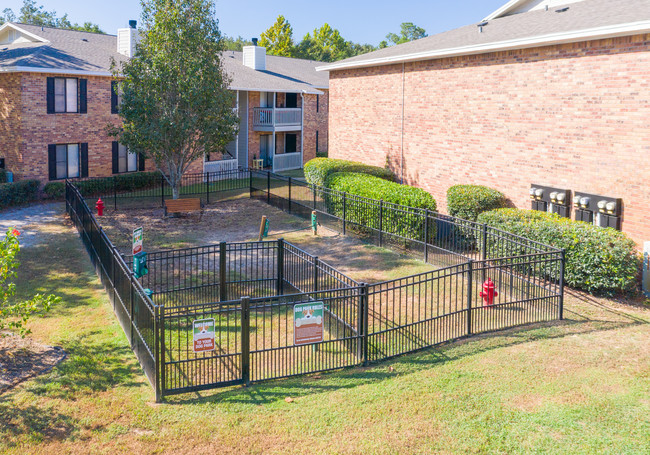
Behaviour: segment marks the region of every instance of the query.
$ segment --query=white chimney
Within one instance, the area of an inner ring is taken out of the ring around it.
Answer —
[[[243,47],[243,64],[246,66],[256,70],[266,70],[266,47],[257,46],[257,39],[253,39],[253,45]]]
[[[117,52],[130,58],[135,54],[136,45],[139,41],[139,33],[136,27],[137,24],[135,20],[129,20],[129,28],[122,28],[117,30]]]

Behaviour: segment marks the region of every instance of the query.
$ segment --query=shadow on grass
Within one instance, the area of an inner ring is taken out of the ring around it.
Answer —
[[[394,377],[412,374],[490,351],[542,340],[560,339],[571,336],[614,330],[646,324],[650,322],[632,315],[606,307],[596,301],[599,308],[613,317],[609,319],[591,319],[576,312],[567,311],[569,318],[561,321],[534,324],[452,340],[436,347],[426,348],[416,352],[376,362],[367,367],[355,367],[337,371],[257,383],[247,387],[241,387],[169,397],[166,402],[173,405],[193,403],[232,403],[260,405],[281,401],[288,397],[296,398],[343,389],[350,389],[379,382]]]
[[[36,441],[55,440],[64,440],[74,435],[79,429],[79,422],[70,416],[55,411],[55,410],[23,403],[19,403],[10,399],[0,397],[0,435],[2,435],[3,444],[9,447],[14,447],[19,444],[18,440],[26,437]]]
[[[89,344],[88,340],[98,336],[100,332],[96,331],[61,343],[68,354],[68,358],[53,369],[51,373],[37,378],[29,386],[30,391],[36,395],[42,395],[54,398],[69,399],[78,398],[80,394],[89,394],[106,391],[118,385],[128,387],[148,386],[148,383],[136,380],[143,375],[129,346],[117,340],[100,344]]]

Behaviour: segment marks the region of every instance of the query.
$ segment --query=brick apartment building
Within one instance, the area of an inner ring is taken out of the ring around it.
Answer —
[[[650,180],[650,0],[512,0],[479,23],[320,67],[330,73],[330,157],[357,160],[383,167],[387,162],[406,183],[420,186],[433,194],[444,212],[447,188],[455,184],[481,184],[501,190],[519,208],[531,208],[530,189],[545,186],[544,198],[548,201],[549,187],[573,192],[567,199],[568,216],[606,225],[608,219],[640,243],[650,240],[650,192],[647,186]],[[619,202],[612,216],[596,205],[602,200]],[[586,206],[573,207],[573,195],[588,197]],[[556,210],[558,205],[534,202],[537,209]]]
[[[141,170],[152,170],[153,164],[128,151],[106,134],[106,125],[119,123],[118,109],[119,101],[110,72],[111,57],[119,63],[133,55],[138,38],[135,21],[130,21],[130,27],[118,30],[118,36],[57,29],[23,24],[7,23],[0,26],[0,163],[18,179],[58,180],[68,177],[105,176]],[[248,46],[241,52],[224,52],[221,56],[224,68],[232,80],[230,89],[236,92],[236,108],[240,118],[240,132],[236,139],[223,150],[216,150],[194,164],[190,170],[195,172],[223,170],[250,166],[254,157],[262,159],[264,165],[277,171],[299,168],[319,151],[327,152],[328,124],[328,75],[314,71],[319,62],[271,56],[267,56],[264,47]]]

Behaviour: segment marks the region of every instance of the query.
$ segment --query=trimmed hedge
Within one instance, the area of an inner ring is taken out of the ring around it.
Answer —
[[[478,221],[499,229],[559,248],[566,250],[565,282],[571,287],[596,294],[610,295],[634,291],[637,285],[641,261],[635,242],[621,232],[608,228],[602,228],[556,215],[537,211],[513,209],[499,209],[479,214]],[[493,255],[505,254],[505,251],[499,251],[499,244],[487,244],[491,257],[501,257]]]
[[[152,172],[141,172],[117,175],[113,177],[99,178],[93,178],[86,180],[76,180],[74,183],[84,197],[108,195],[112,194],[114,190],[114,184],[116,192],[127,192],[141,189],[154,187],[160,184],[161,173],[154,171]],[[61,181],[47,182],[44,188],[44,192],[48,197],[57,199],[64,197],[65,182]]]
[[[23,180],[17,182],[0,184],[0,208],[12,206],[34,201],[38,199],[39,194],[40,182],[37,180]]]
[[[365,174],[353,173],[334,173],[329,176],[325,185],[330,189],[350,194],[395,204],[436,211],[436,201],[431,195],[422,189],[387,181],[380,178]],[[383,231],[410,239],[421,240],[424,230],[424,217],[420,215],[411,215],[388,209],[383,211],[383,218],[380,224],[380,211],[379,204],[364,204],[360,207],[355,204],[353,200],[348,200],[345,215],[346,220],[362,227],[377,229],[381,226]],[[333,215],[343,218],[343,199],[334,194],[327,197],[328,205]],[[435,223],[430,229],[430,235],[435,237]]]
[[[501,208],[507,207],[507,202],[504,194],[496,190],[484,186],[476,185],[456,185],[449,188],[447,192],[447,208],[450,215],[463,219],[471,221],[476,221],[480,213]]]
[[[396,177],[391,170],[379,167],[351,161],[337,159],[321,158],[316,158],[307,162],[304,166],[304,173],[306,181],[317,186],[326,186],[327,179],[331,174],[347,172],[365,174],[371,175],[392,182],[396,181]]]

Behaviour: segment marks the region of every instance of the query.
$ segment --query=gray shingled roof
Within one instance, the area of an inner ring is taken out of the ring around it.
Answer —
[[[118,62],[127,58],[117,52],[117,36],[44,27],[22,24],[13,24],[24,30],[49,41],[49,43],[24,43],[8,45],[0,45],[0,70],[15,67],[45,68],[64,71],[85,71],[93,73],[109,73],[111,56]],[[328,74],[315,71],[315,67],[324,64],[320,62],[267,55],[267,71],[257,71],[242,65],[242,52],[227,52],[223,53],[224,67],[232,79],[231,85],[232,89],[299,92],[304,90],[308,92],[316,93],[318,88],[327,88],[329,83]]]
[[[489,21],[480,34],[477,26],[480,22],[425,38],[339,61],[331,65],[325,65],[319,69],[328,69],[343,65],[367,64],[376,59],[391,59],[395,61],[415,54],[439,51],[477,45],[484,45],[512,40],[530,38],[546,35],[650,20],[650,0],[585,0],[581,2],[567,4],[569,10],[560,13],[556,12],[561,6],[551,7],[549,11],[539,10],[505,16]]]

